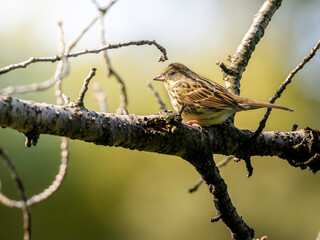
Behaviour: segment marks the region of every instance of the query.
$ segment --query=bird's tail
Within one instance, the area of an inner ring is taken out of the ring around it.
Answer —
[[[279,105],[269,103],[261,102],[250,100],[245,103],[239,104],[241,106],[248,110],[260,108],[270,108],[268,107],[279,109],[285,110],[293,112],[294,111],[286,107]]]

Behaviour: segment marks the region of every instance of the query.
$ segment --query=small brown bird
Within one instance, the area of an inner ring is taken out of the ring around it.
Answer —
[[[154,80],[163,82],[170,97],[171,103],[174,109],[187,121],[187,125],[197,124],[204,126],[218,124],[226,120],[231,115],[236,112],[241,111],[269,107],[292,111],[291,109],[283,106],[251,100],[238,96],[222,86],[212,81],[200,76],[180,63],[172,63],[164,69],[163,73],[162,73],[153,79]]]

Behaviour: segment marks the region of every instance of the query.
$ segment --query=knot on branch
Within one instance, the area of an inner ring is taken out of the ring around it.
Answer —
[[[36,145],[39,139],[40,135],[38,127],[35,126],[32,131],[28,132],[29,133],[24,133],[25,137],[26,137],[25,146],[29,148],[33,145],[33,146],[37,146]]]
[[[230,75],[235,77],[237,76],[237,72],[235,71],[230,67],[226,65],[222,62],[218,61],[216,61],[216,65],[218,65],[223,73],[224,74],[223,76],[225,79],[226,75]]]
[[[308,128],[303,129],[305,137],[297,144],[293,146],[292,151],[287,151],[289,152],[285,155],[279,156],[288,160],[289,164],[290,164],[295,167],[299,167],[304,170],[308,167],[309,167],[312,172],[315,173],[320,170],[320,131],[311,129],[311,128],[306,127]]]
[[[152,131],[157,132],[159,131],[167,133],[172,133],[176,132],[178,128],[176,126],[181,125],[182,121],[182,120],[181,116],[171,111],[166,110],[162,112],[160,112],[155,114],[156,118],[149,118],[145,117],[144,119],[146,128],[153,129]]]

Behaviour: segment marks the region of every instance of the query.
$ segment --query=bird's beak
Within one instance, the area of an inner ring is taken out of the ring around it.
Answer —
[[[165,76],[162,74],[159,75],[154,78],[153,79],[153,80],[160,81],[165,81]]]

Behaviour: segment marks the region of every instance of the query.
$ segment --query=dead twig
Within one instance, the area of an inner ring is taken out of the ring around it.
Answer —
[[[97,101],[98,102],[100,111],[103,112],[107,113],[108,111],[107,105],[106,102],[106,94],[102,89],[99,84],[99,83],[96,82],[93,84],[94,96]]]
[[[24,240],[29,240],[31,236],[31,216],[29,208],[27,202],[27,197],[25,189],[22,180],[17,171],[14,164],[13,163],[10,159],[6,152],[1,148],[0,149],[0,155],[3,159],[5,163],[8,167],[10,171],[11,175],[17,186],[19,194],[22,200],[22,205],[21,207],[23,215],[23,222],[24,236]],[[4,204],[8,206],[9,206],[6,201],[3,201],[3,197],[1,196],[4,196],[0,191],[1,198],[0,196],[0,201]]]
[[[84,97],[88,89],[88,85],[90,81],[93,77],[95,75],[96,69],[97,68],[91,68],[89,73],[87,77],[84,80],[84,82],[81,90],[78,97],[73,103],[76,107],[82,107],[84,106],[84,102],[83,104]]]
[[[151,81],[147,81],[147,84],[148,88],[152,94],[156,97],[156,100],[159,104],[159,108],[162,110],[167,110],[167,107],[165,103],[164,103],[157,90],[152,86]]]
[[[274,103],[277,99],[281,97],[281,95],[289,84],[290,84],[294,76],[303,68],[305,64],[311,60],[316,53],[317,51],[320,47],[320,39],[315,46],[311,50],[307,56],[303,58],[301,62],[291,71],[287,77],[281,84],[278,89],[275,93],[270,99],[269,101],[270,103]],[[272,108],[268,108],[259,124],[259,126],[256,131],[253,137],[255,138],[256,137],[262,132],[265,127],[268,118],[271,112]]]
[[[65,54],[52,56],[53,57],[31,57],[28,59],[22,62],[16,64],[12,64],[8,66],[1,68],[0,69],[0,75],[19,68],[24,68],[33,63],[40,62],[54,62],[59,61],[64,58],[77,57],[82,55],[95,53],[96,54],[109,49],[117,49],[123,47],[131,46],[154,45],[163,54],[159,57],[159,61],[164,61],[168,59],[167,56],[166,49],[159,44],[154,40],[138,40],[136,41],[131,41],[119,43],[108,44],[102,47],[94,49],[89,49],[91,50],[86,49],[72,53]]]

